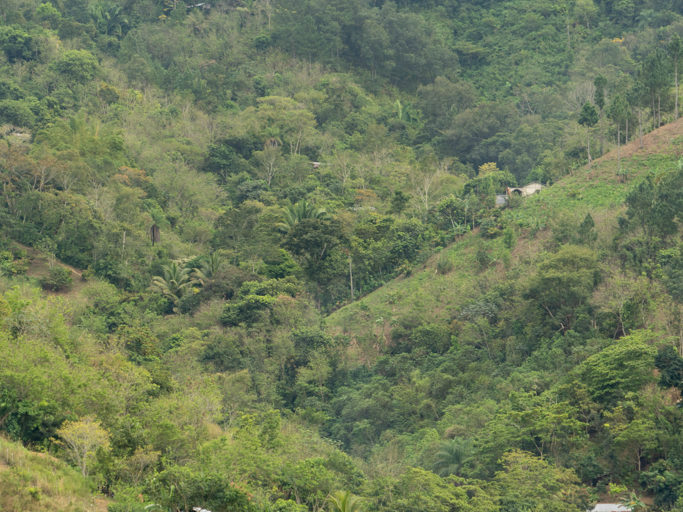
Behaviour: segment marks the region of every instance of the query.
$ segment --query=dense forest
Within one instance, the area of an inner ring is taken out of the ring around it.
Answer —
[[[679,89],[683,52],[683,4],[678,0],[58,0],[1,0],[0,19],[0,510],[7,511],[210,512],[583,512],[599,501],[622,502],[635,511],[683,511],[683,134]],[[503,193],[533,182],[544,188],[528,198]]]

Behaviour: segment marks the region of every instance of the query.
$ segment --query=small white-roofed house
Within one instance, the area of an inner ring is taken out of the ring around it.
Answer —
[[[517,195],[524,197],[529,196],[538,192],[545,187],[539,183],[531,183],[522,187],[509,187],[505,190],[508,196]]]
[[[620,504],[604,503],[597,503],[591,512],[630,512],[630,508]]]

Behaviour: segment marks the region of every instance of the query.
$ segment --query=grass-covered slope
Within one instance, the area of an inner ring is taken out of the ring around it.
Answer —
[[[0,509],[4,512],[103,512],[107,510],[107,501],[93,492],[92,484],[81,476],[79,472],[61,461],[43,453],[31,452],[19,444],[0,437]]]
[[[483,295],[490,286],[507,281],[513,282],[532,274],[543,251],[557,246],[568,231],[575,230],[589,212],[594,220],[598,246],[609,246],[617,230],[617,217],[625,211],[624,201],[627,195],[642,178],[678,168],[683,154],[683,118],[643,136],[642,145],[638,138],[620,148],[618,156],[616,148],[594,162],[592,166],[580,168],[533,196],[520,200],[503,212],[502,217],[507,227],[502,236],[492,239],[482,237],[479,230],[463,235],[457,241],[434,256],[423,266],[390,282],[358,301],[342,308],[327,317],[326,324],[330,331],[350,336],[353,341],[352,346],[361,345],[359,357],[364,360],[372,359],[390,343],[390,332],[402,316],[418,317],[423,322],[450,320],[461,306]],[[610,277],[619,274],[618,265],[603,253],[605,269]],[[603,288],[611,283],[609,278]]]

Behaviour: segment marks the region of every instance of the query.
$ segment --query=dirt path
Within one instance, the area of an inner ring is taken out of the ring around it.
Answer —
[[[40,251],[34,248],[12,240],[11,244],[25,251],[29,259],[29,266],[27,270],[27,276],[37,279],[48,276],[50,265],[49,257]],[[83,271],[60,261],[56,257],[53,263],[67,269],[71,272],[71,276],[73,282],[69,292],[78,292],[85,284],[82,278]]]

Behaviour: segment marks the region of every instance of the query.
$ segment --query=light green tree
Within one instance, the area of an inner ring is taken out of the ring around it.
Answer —
[[[217,252],[214,252],[202,258],[199,266],[193,269],[192,276],[195,280],[203,286],[212,280],[218,272],[223,261],[221,257]]]
[[[499,491],[501,510],[519,510],[557,512],[582,512],[589,509],[588,493],[579,485],[579,480],[572,470],[552,466],[544,460],[524,451],[512,451],[505,454],[501,460],[504,469],[496,474],[494,481]]]
[[[83,476],[87,476],[89,462],[93,459],[98,449],[109,450],[110,446],[110,435],[101,425],[98,421],[91,417],[86,417],[76,421],[67,421],[57,430],[57,434],[60,438],[59,442],[63,445],[73,460],[79,467]]]

